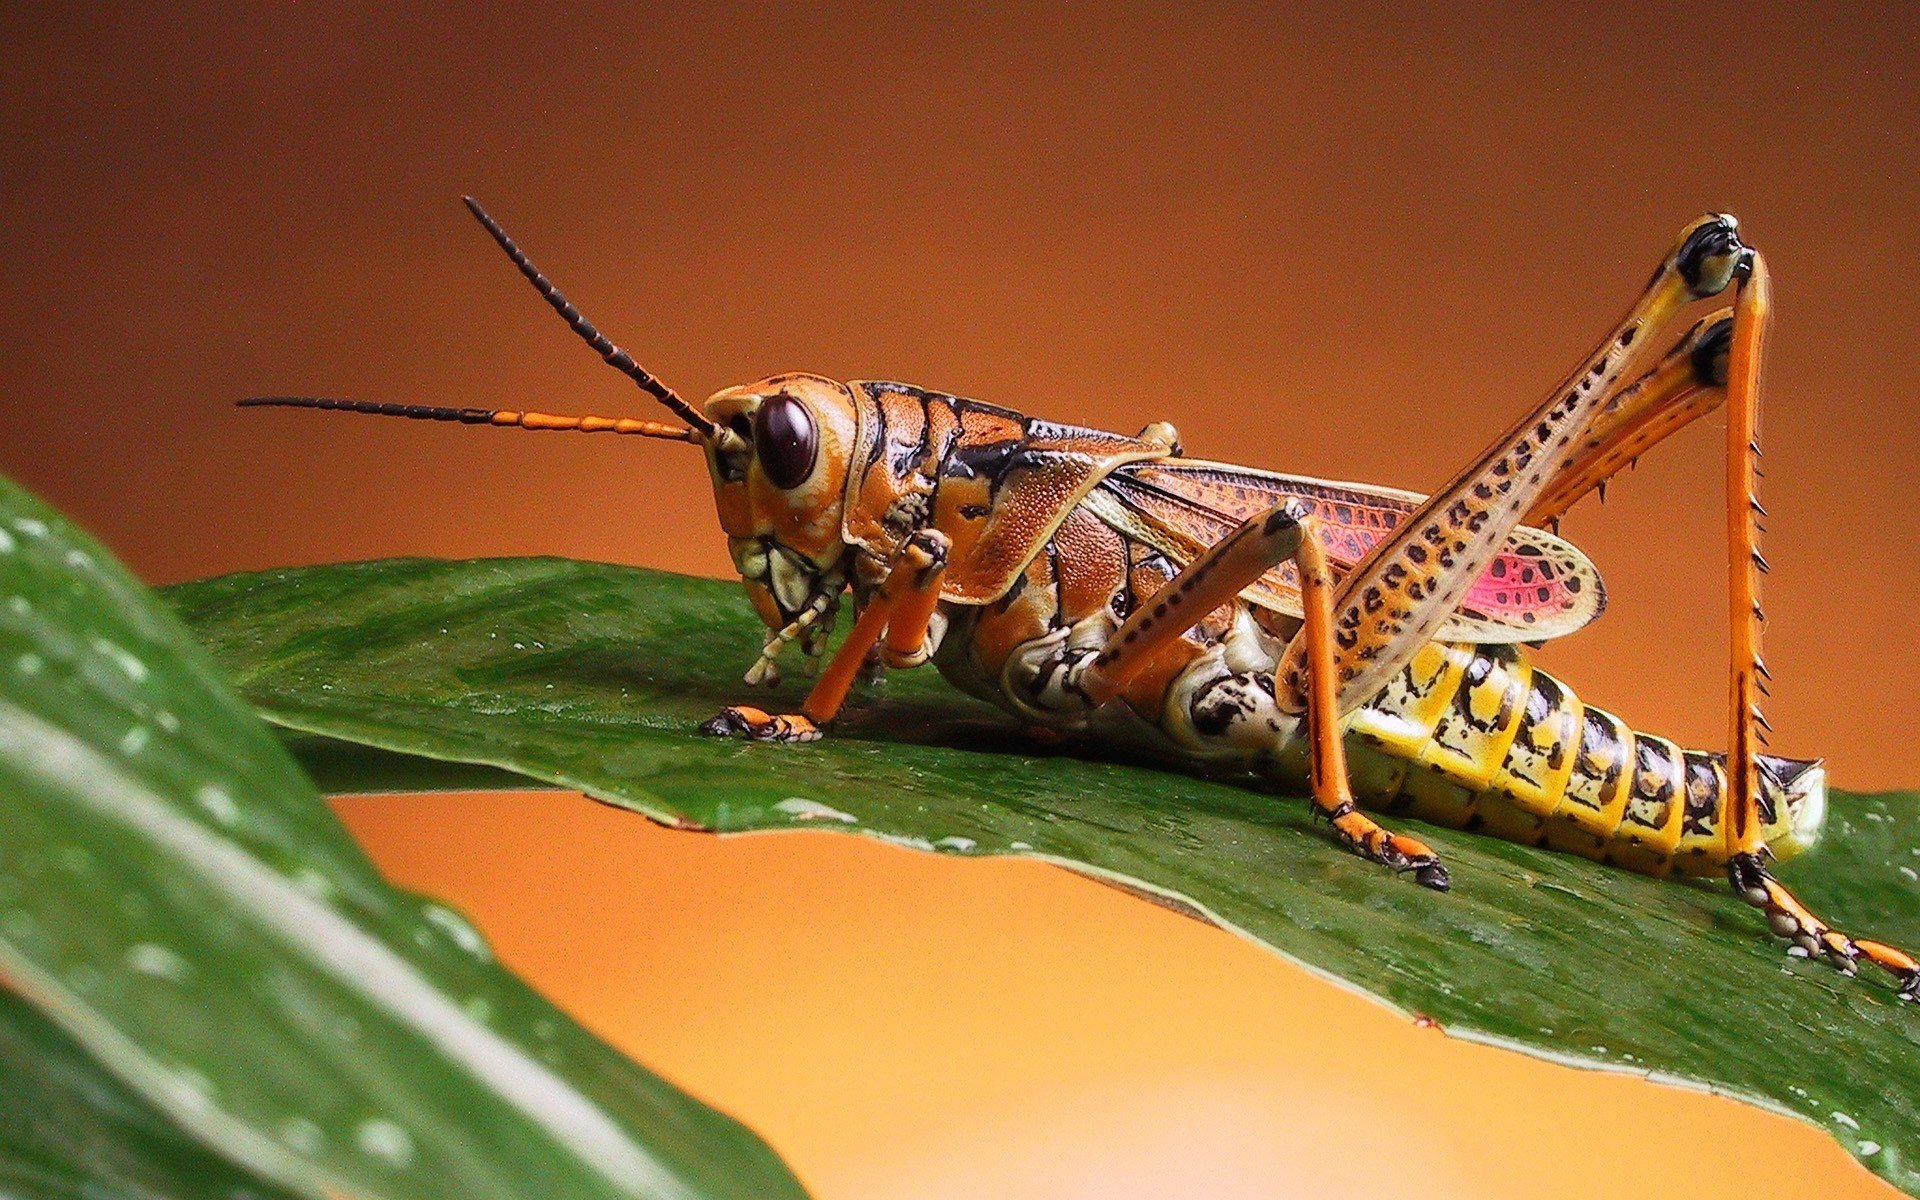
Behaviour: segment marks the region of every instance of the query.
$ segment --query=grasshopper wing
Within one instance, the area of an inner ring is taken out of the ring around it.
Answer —
[[[1291,496],[1311,506],[1321,525],[1326,548],[1337,573],[1345,574],[1424,499],[1421,494],[1383,487],[1299,477],[1198,460],[1169,458],[1124,465],[1105,477],[1085,502],[1114,529],[1184,565],[1247,519]],[[1437,639],[1482,644],[1536,642],[1564,636],[1586,625],[1605,609],[1605,589],[1591,559],[1568,542],[1544,531],[1523,526],[1515,530],[1501,554],[1473,585]],[[1282,564],[1241,594],[1249,602],[1293,617],[1302,614],[1298,581],[1292,562]]]

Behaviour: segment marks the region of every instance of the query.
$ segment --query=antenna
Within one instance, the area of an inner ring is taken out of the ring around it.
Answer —
[[[629,354],[610,341],[569,302],[473,197],[463,196],[463,203],[506,253],[520,271],[576,334],[583,338],[604,359],[692,426],[704,440],[714,440],[720,429],[701,412],[633,360]]]

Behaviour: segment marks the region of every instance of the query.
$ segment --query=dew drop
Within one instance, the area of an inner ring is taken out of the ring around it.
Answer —
[[[838,810],[820,802],[801,797],[788,797],[776,803],[773,808],[800,821],[819,820],[830,820],[848,823],[857,823],[857,818],[851,814]]]
[[[14,529],[23,534],[34,537],[45,537],[49,531],[48,525],[38,519],[27,517],[17,517],[13,522]]]
[[[301,866],[292,874],[292,881],[296,887],[316,899],[329,900],[335,895],[336,890],[331,880],[319,870],[311,866]]]
[[[83,551],[76,548],[68,550],[63,559],[69,567],[78,571],[89,570],[93,565],[93,559]]]
[[[136,726],[129,729],[120,740],[119,745],[120,752],[127,757],[132,757],[140,753],[151,740],[151,732],[143,726]]]
[[[318,1155],[325,1146],[325,1136],[323,1130],[312,1121],[299,1117],[286,1119],[279,1127],[279,1139],[296,1152],[310,1156]]]
[[[950,836],[939,839],[934,845],[938,849],[947,850],[960,853],[966,853],[976,848],[977,842],[973,839],[961,836]]]
[[[211,1108],[216,1090],[211,1080],[196,1070],[183,1066],[175,1066],[167,1074],[164,1085],[175,1103],[182,1108],[201,1111]]]
[[[425,919],[448,935],[461,950],[480,961],[491,961],[491,955],[481,934],[461,915],[441,905],[430,904],[423,907],[422,913]]]
[[[177,985],[185,983],[191,977],[192,969],[189,963],[177,953],[166,947],[151,943],[140,943],[130,948],[126,956],[127,966],[137,973],[164,980]]]
[[[1856,1120],[1844,1113],[1836,1111],[1832,1113],[1832,1117],[1835,1122],[1857,1132],[1860,1128]]]
[[[238,823],[240,815],[237,803],[224,789],[214,784],[206,784],[196,791],[196,802],[220,825],[230,827]]]
[[[1871,1140],[1861,1140],[1856,1143],[1860,1154],[1864,1157],[1870,1157],[1880,1152],[1882,1148],[1880,1144]]]
[[[134,682],[143,682],[147,676],[149,670],[142,661],[128,650],[102,637],[95,637],[90,641],[94,650],[111,661]]]
[[[412,1162],[414,1147],[410,1135],[396,1123],[385,1119],[375,1118],[362,1122],[355,1131],[355,1143],[361,1151],[386,1163],[395,1168],[404,1168]]]
[[[10,553],[16,548],[16,544],[12,536],[3,529],[0,529],[0,553]]]

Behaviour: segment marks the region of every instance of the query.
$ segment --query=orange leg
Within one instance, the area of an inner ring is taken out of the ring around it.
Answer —
[[[1770,311],[1765,261],[1755,251],[1741,273],[1737,305],[1702,320],[1655,368],[1605,406],[1578,455],[1562,469],[1525,518],[1530,525],[1558,521],[1571,506],[1662,439],[1724,403],[1728,404],[1729,591],[1733,638],[1730,677],[1732,734],[1725,819],[1730,881],[1737,894],[1766,913],[1770,927],[1802,953],[1823,956],[1849,974],[1863,957],[1899,979],[1903,998],[1920,998],[1920,962],[1899,948],[1839,933],[1808,908],[1768,872],[1759,811],[1758,746],[1765,740],[1758,698],[1764,692],[1757,582],[1765,562],[1758,552],[1755,491],[1760,351]]]
[[[950,543],[943,533],[924,529],[912,535],[895,558],[887,576],[863,610],[851,633],[821,674],[797,714],[771,714],[752,706],[730,706],[701,726],[704,732],[721,736],[744,734],[754,740],[797,742],[815,741],[843,706],[848,693],[876,645],[882,645],[889,660],[903,666],[924,660],[931,652],[927,636],[937,606]]]
[[[1772,877],[1765,864],[1768,852],[1760,830],[1758,745],[1764,740],[1759,702],[1765,670],[1759,653],[1763,615],[1758,600],[1758,576],[1765,564],[1757,549],[1758,517],[1764,513],[1756,497],[1759,391],[1762,344],[1770,318],[1770,284],[1764,260],[1755,252],[1738,296],[1728,363],[1727,489],[1730,618],[1732,622],[1732,663],[1730,675],[1731,739],[1728,760],[1729,791],[1724,822],[1730,882],[1737,894],[1766,913],[1772,929],[1807,954],[1822,954],[1848,974],[1862,956],[1899,979],[1902,998],[1920,999],[1920,965],[1911,955],[1883,943],[1855,939],[1829,926]]]
[[[1302,583],[1304,623],[1293,642],[1305,646],[1304,706],[1314,804],[1346,845],[1368,858],[1399,870],[1414,870],[1419,883],[1444,891],[1449,885],[1446,870],[1432,850],[1417,839],[1389,832],[1356,807],[1350,788],[1339,713],[1336,709],[1331,616],[1332,574],[1316,522],[1303,502],[1291,498],[1248,520],[1200,556],[1129,617],[1076,680],[1077,688],[1094,704],[1112,698],[1151,661],[1157,651],[1286,558],[1295,559]]]
[[[1421,885],[1444,891],[1450,887],[1449,874],[1435,853],[1419,840],[1387,830],[1356,807],[1350,788],[1338,707],[1332,619],[1333,577],[1324,548],[1311,521],[1298,557],[1304,622],[1295,640],[1305,642],[1306,678],[1304,682],[1313,800],[1344,842],[1359,854],[1399,871],[1412,870]]]

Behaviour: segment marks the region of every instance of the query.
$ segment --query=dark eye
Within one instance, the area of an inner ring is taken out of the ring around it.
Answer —
[[[781,489],[794,489],[811,474],[817,456],[818,442],[816,429],[811,415],[804,404],[788,395],[777,394],[761,404],[755,415],[753,440],[756,454],[768,479]]]

